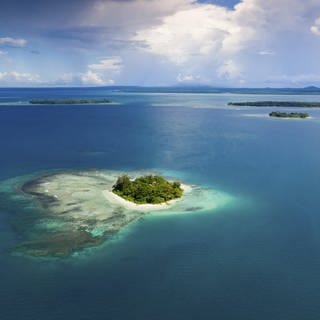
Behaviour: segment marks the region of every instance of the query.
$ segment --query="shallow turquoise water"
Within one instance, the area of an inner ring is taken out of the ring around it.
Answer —
[[[132,224],[99,248],[86,251],[71,259],[50,261],[23,258],[11,255],[9,249],[20,240],[10,222],[18,214],[16,210],[0,209],[0,320],[17,319],[209,319],[283,320],[318,319],[320,314],[319,300],[320,230],[319,203],[320,177],[320,109],[309,110],[313,118],[305,121],[270,119],[266,115],[270,109],[229,108],[225,105],[230,101],[265,100],[319,100],[317,96],[279,96],[192,94],[154,94],[112,92],[101,89],[63,89],[19,90],[0,90],[1,102],[10,101],[13,105],[0,107],[0,145],[1,155],[0,178],[6,179],[43,170],[96,168],[118,170],[158,169],[173,173],[185,181],[225,192],[239,200],[211,212],[193,213],[186,215],[151,215]],[[14,106],[16,101],[25,101],[31,98],[89,98],[102,96],[114,100],[118,105],[100,106]]]

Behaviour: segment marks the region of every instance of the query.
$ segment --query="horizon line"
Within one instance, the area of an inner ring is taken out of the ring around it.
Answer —
[[[91,89],[114,88],[149,88],[170,89],[168,88],[177,89],[222,89],[241,90],[245,90],[249,89],[256,90],[279,90],[283,89],[292,90],[320,90],[320,87],[314,86],[313,85],[301,87],[250,87],[252,86],[246,87],[218,86],[204,85],[105,85],[103,86],[0,86],[0,89]]]

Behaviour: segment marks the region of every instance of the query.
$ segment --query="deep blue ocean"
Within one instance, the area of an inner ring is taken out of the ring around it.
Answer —
[[[309,110],[312,119],[272,119],[267,116],[271,108],[234,108],[226,106],[229,101],[279,100],[320,101],[318,95],[268,95],[158,92],[154,91],[125,92],[120,90],[92,89],[0,89],[0,180],[45,170],[60,169],[162,170],[174,173],[185,181],[214,188],[232,195],[236,200],[222,208],[207,212],[157,217],[146,217],[130,225],[103,246],[71,258],[58,260],[42,260],[12,255],[9,250],[19,241],[19,236],[10,223],[11,210],[0,209],[0,320],[175,320],[204,319],[233,320],[320,320],[320,109]],[[109,98],[116,103],[109,105],[32,106],[24,103],[31,99],[42,98],[62,99],[98,98]]]

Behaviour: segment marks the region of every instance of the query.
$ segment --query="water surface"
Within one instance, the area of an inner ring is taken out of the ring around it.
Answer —
[[[144,218],[131,225],[102,246],[72,258],[52,261],[28,259],[10,254],[10,248],[19,242],[19,236],[11,223],[18,213],[16,208],[0,209],[0,319],[33,319],[54,320],[74,319],[209,319],[284,320],[319,319],[320,255],[320,230],[319,203],[320,177],[320,109],[310,109],[311,119],[294,121],[267,118],[268,108],[231,108],[226,105],[230,101],[267,100],[294,100],[319,101],[319,96],[275,96],[224,94],[207,94],[140,92],[113,92],[103,89],[0,89],[1,103],[11,103],[0,107],[0,145],[1,155],[0,178],[3,180],[44,170],[67,169],[152,170],[157,169],[173,173],[184,180],[231,194],[239,200],[233,204],[207,212],[185,215],[153,215]],[[118,105],[54,106],[27,106],[18,104],[33,98],[102,98],[111,98]]]

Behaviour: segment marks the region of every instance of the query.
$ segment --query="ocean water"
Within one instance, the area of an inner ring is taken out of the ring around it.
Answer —
[[[11,223],[17,212],[1,203],[0,216],[0,320],[126,319],[169,320],[208,319],[231,320],[311,320],[320,318],[320,214],[319,205],[320,183],[320,109],[310,109],[311,119],[272,119],[268,118],[269,108],[238,108],[226,106],[229,101],[283,100],[320,101],[318,95],[302,96],[195,93],[137,92],[93,88],[89,89],[0,89],[0,179],[4,180],[41,171],[63,169],[160,170],[187,182],[218,190],[232,196],[235,200],[214,210],[180,215],[150,215],[128,226],[102,246],[82,252],[68,259],[42,260],[12,255],[10,249],[19,242],[20,236]],[[108,97],[116,103],[109,105],[32,106],[25,103],[32,98],[97,98]]]

